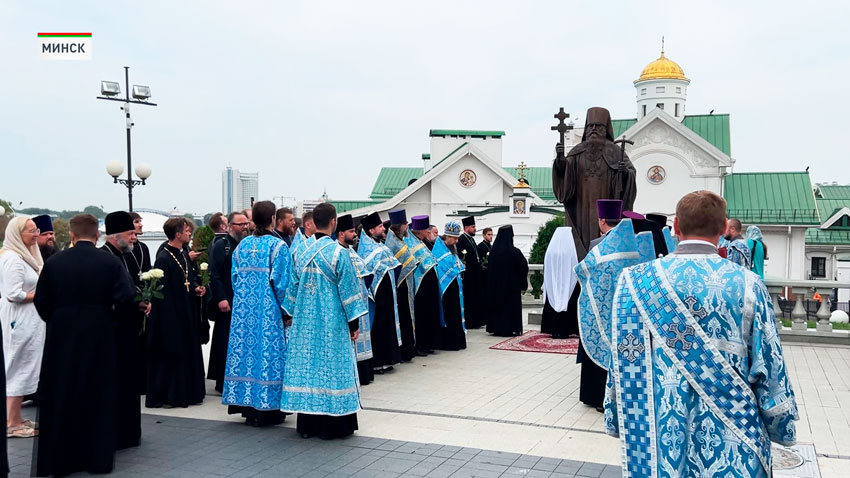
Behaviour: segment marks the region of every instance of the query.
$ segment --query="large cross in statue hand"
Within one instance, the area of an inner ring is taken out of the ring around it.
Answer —
[[[626,139],[624,134],[622,138],[614,141],[615,144],[621,144],[621,154],[618,166],[622,170],[626,168],[625,161],[625,148],[626,144],[634,145],[634,141]]]
[[[560,107],[559,112],[554,115],[554,119],[555,118],[559,120],[559,125],[551,126],[551,130],[559,132],[560,136],[560,144],[564,144],[565,140],[565,136],[566,132],[573,129],[573,124],[565,124],[564,120],[570,118],[570,114],[565,112],[563,107]]]

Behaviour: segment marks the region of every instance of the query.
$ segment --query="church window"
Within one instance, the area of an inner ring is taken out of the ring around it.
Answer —
[[[665,87],[661,86],[657,86],[659,87],[656,87],[656,93],[664,93],[665,91]]]
[[[664,109],[664,105],[663,103],[659,103],[655,105],[657,106],[656,107],[663,110]]]
[[[826,265],[826,257],[811,257],[811,277],[817,277],[822,278],[826,277],[825,265]]]
[[[677,102],[675,105],[675,117],[679,117],[679,105]]]
[[[645,116],[646,116],[646,111],[647,107],[644,103],[644,105],[642,105],[642,117]]]
[[[641,96],[646,95],[647,91],[647,89],[646,88],[642,88],[641,91]]]
[[[679,93],[679,95],[682,91],[681,87],[676,87],[676,93]]]

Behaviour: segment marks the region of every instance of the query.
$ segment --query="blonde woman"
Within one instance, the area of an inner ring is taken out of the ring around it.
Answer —
[[[7,437],[32,437],[37,435],[36,424],[30,420],[24,420],[21,415],[21,405],[24,397],[37,391],[45,334],[45,324],[40,318],[33,303],[36,285],[44,262],[36,242],[40,232],[31,218],[17,217],[11,220],[6,228],[4,245],[0,250],[0,321],[2,329],[6,379]]]

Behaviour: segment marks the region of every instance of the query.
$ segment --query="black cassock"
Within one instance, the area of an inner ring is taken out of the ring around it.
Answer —
[[[411,305],[409,301],[409,291],[408,287],[412,284],[412,274],[406,279],[399,282],[397,276],[397,288],[396,292],[397,298],[397,303],[402,344],[400,348],[401,356],[401,360],[405,362],[411,361],[415,356],[416,352],[414,332],[413,321],[411,314]]]
[[[141,352],[139,348],[139,335],[143,325],[144,314],[140,312],[135,302],[128,307],[121,309],[116,309],[116,322],[115,326],[117,381],[116,400],[118,432],[116,440],[116,449],[121,449],[138,446],[141,433],[141,409],[139,397],[138,380],[137,374],[141,369],[140,363],[142,359]],[[117,258],[128,273],[128,277],[135,286],[141,285],[138,263],[133,262],[133,258],[130,253],[122,253],[107,242],[101,249]]]
[[[214,322],[207,378],[215,381],[215,388],[219,393],[222,389],[226,363],[232,312],[220,312],[218,305],[220,301],[226,300],[232,308],[233,294],[231,273],[232,269],[232,255],[238,244],[231,236],[227,235],[214,241],[209,257],[209,265],[210,279],[209,288],[210,300],[208,312],[210,320]]]
[[[7,448],[7,439],[5,435],[0,436],[0,464],[0,477],[7,477],[9,472]],[[5,382],[5,362],[2,347],[0,347],[0,365],[4,365],[0,369],[0,391],[5,398],[6,387]],[[5,400],[2,405],[2,418],[5,424],[7,413]],[[2,340],[2,330],[0,327],[0,340]]]
[[[461,350],[466,348],[466,335],[463,323],[464,318],[461,316],[460,290],[457,279],[449,285],[442,298],[443,317],[446,327],[441,328],[441,349],[454,351]],[[464,294],[464,304],[466,299]]]
[[[147,322],[148,348],[148,373],[146,407],[156,408],[168,405],[175,407],[185,407],[202,402],[205,395],[205,385],[201,344],[199,336],[199,310],[195,288],[197,284],[188,255],[182,250],[166,245],[157,255],[155,267],[164,270],[163,287],[164,299],[154,299]],[[188,292],[185,283],[188,279]]]
[[[563,311],[559,312],[552,308],[548,300],[545,300],[541,323],[541,333],[545,334],[549,334],[556,339],[565,339],[572,335],[578,335],[577,303],[580,296],[580,285],[577,284],[573,293],[570,298],[567,309]]]
[[[149,271],[152,267],[152,258],[148,246],[141,242],[135,242],[131,258],[127,258],[128,270],[133,270],[134,266],[140,269],[133,278],[136,285],[140,284],[139,274]],[[138,360],[138,368],[135,377],[139,393],[143,396],[146,392],[147,378],[147,342],[146,333],[143,329],[138,336],[137,340]],[[130,259],[132,259],[135,265],[131,265]]]
[[[97,249],[91,242],[78,241],[75,246],[56,255],[44,266],[37,285],[34,303],[39,314],[46,323],[46,337],[39,386],[39,434],[37,439],[35,463],[37,476],[62,475],[80,471],[107,473],[112,470],[116,445],[117,385],[115,320],[123,320],[121,314],[114,313],[133,306],[135,293],[123,264],[113,256]]]
[[[388,270],[382,278],[374,298],[374,305],[375,311],[371,331],[371,337],[373,354],[372,363],[373,367],[382,367],[391,366],[401,361],[401,353],[398,341],[395,318],[396,304],[393,298],[392,282],[390,276],[395,270]]]
[[[500,227],[488,260],[488,312],[487,331],[498,336],[510,336],[523,334],[521,292],[526,290],[528,286],[528,263],[520,250],[513,245],[513,230],[511,225]]]
[[[440,317],[441,298],[439,292],[439,285],[435,266],[422,276],[418,289],[415,291],[414,302],[415,342],[417,350],[421,353],[427,353],[440,347],[441,330]],[[430,251],[433,247],[433,243],[426,241],[422,241]]]
[[[476,329],[485,325],[484,315],[483,288],[483,273],[477,246],[473,238],[467,234],[463,234],[458,238],[457,251],[465,266],[462,283],[463,287],[463,294],[464,316],[467,328]]]

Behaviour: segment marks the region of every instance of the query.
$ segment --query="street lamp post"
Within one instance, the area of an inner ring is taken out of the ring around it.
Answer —
[[[129,105],[132,103],[153,106],[158,106],[154,103],[146,101],[151,96],[149,87],[145,86],[133,85],[132,95],[134,99],[130,99],[129,72],[129,67],[125,66],[125,98],[116,98],[120,93],[120,84],[116,82],[101,81],[101,92],[103,96],[98,96],[97,99],[123,102],[122,110],[125,112],[126,122],[127,156],[127,179],[119,179],[123,171],[123,166],[120,161],[114,160],[107,163],[107,171],[113,178],[115,183],[119,183],[126,186],[128,190],[129,211],[133,211],[133,188],[138,185],[144,185],[146,180],[151,174],[150,166],[141,162],[135,169],[136,174],[140,179],[136,180],[132,177],[131,142],[131,129],[134,124],[131,118]]]

